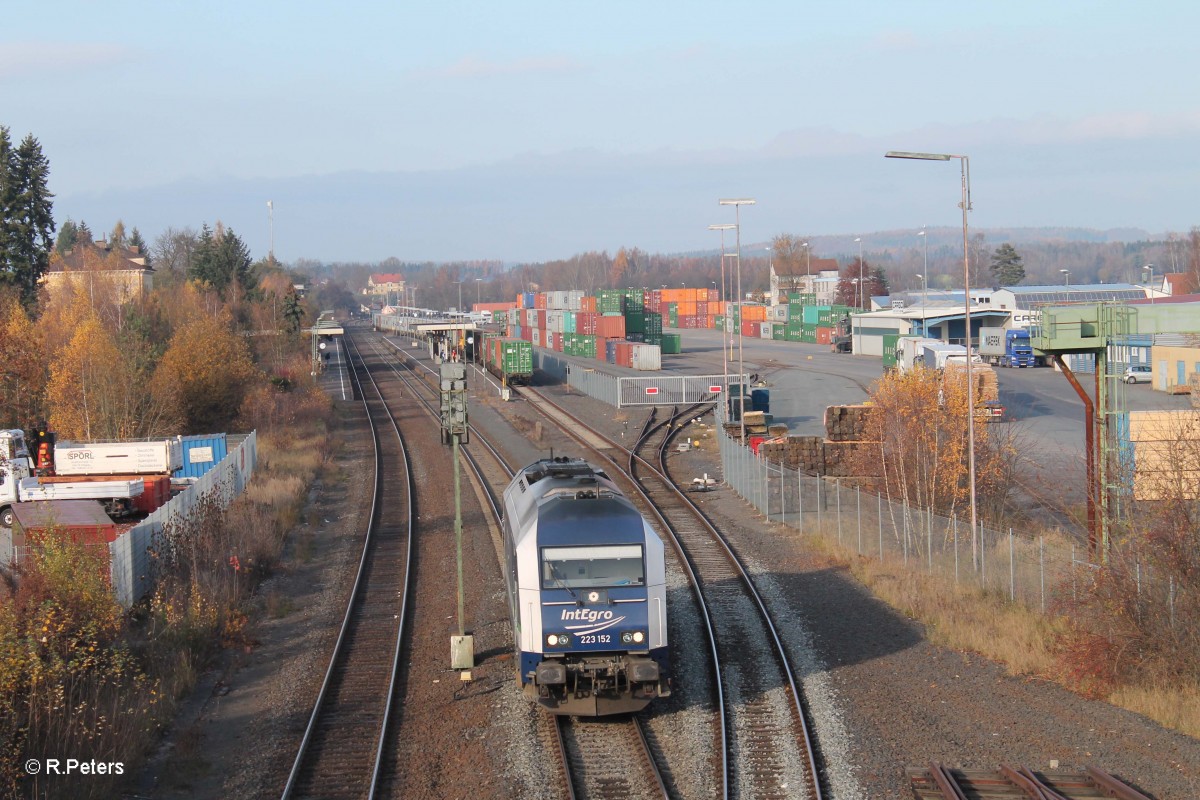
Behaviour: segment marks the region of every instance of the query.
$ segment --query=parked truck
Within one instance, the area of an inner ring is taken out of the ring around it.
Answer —
[[[979,352],[985,361],[993,366],[1014,367],[1032,367],[1036,365],[1028,330],[1024,329],[1008,329],[992,327],[982,327],[980,331],[980,343]]]
[[[919,337],[902,337],[897,340],[896,347],[896,369],[901,372],[906,372],[919,363],[923,364],[923,347],[927,344],[941,344],[936,340]]]
[[[93,499],[101,501],[109,515],[119,516],[133,511],[133,500],[144,492],[143,481],[138,479],[86,480],[46,482],[32,475],[32,464],[25,440],[24,432],[16,429],[0,430],[0,527],[11,528],[13,521],[12,507],[15,503],[48,500],[75,499]]]
[[[948,364],[966,364],[967,350],[965,346],[948,344],[940,342],[927,342],[922,344],[920,357],[921,361],[927,368],[935,370],[944,370]],[[982,360],[979,355],[971,354],[971,364],[982,364]]]

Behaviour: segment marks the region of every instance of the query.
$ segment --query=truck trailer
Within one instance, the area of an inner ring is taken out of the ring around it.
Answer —
[[[979,352],[985,361],[993,366],[1014,367],[1034,367],[1036,363],[1028,331],[1024,329],[1008,329],[983,326],[980,330],[980,343]]]
[[[25,441],[24,432],[18,429],[0,430],[0,527],[11,528],[13,521],[12,505],[19,502],[70,499],[98,499],[110,515],[118,516],[133,512],[133,500],[144,492],[143,480],[134,479],[92,480],[68,482],[43,482],[32,475],[32,465]]]

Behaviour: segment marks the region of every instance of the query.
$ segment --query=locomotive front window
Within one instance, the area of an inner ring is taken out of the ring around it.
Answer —
[[[542,549],[542,580],[544,588],[556,588],[636,586],[644,585],[644,563],[641,545],[614,545],[610,546],[576,547],[550,547]]]

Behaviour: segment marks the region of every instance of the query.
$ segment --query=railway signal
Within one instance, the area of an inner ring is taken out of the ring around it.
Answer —
[[[451,637],[451,669],[468,670],[473,669],[473,636],[465,634],[462,547],[462,522],[459,471],[459,444],[468,442],[468,421],[465,384],[466,368],[463,362],[444,362],[440,364],[441,424],[442,442],[452,444],[453,450],[455,520],[454,525],[456,543],[458,635]]]

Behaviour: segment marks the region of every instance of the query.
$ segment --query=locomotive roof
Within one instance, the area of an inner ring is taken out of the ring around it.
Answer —
[[[576,499],[554,499],[540,506],[539,512],[537,541],[540,546],[547,546],[590,544],[642,544],[645,540],[643,517],[623,498]]]

